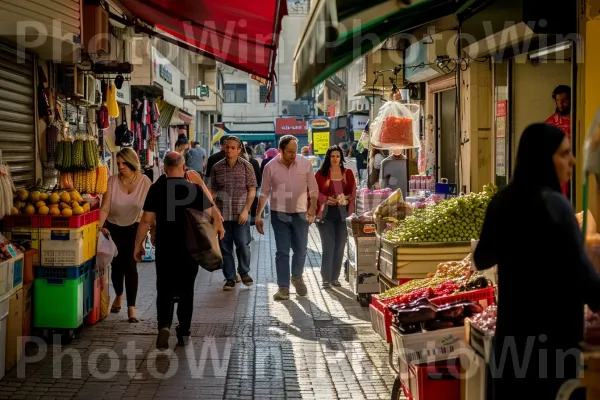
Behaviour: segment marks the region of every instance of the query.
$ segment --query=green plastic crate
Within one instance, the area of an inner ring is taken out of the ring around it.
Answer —
[[[33,312],[33,327],[40,328],[76,329],[83,324],[83,306],[84,284],[87,277],[87,273],[78,278],[73,279],[36,278],[34,281]]]

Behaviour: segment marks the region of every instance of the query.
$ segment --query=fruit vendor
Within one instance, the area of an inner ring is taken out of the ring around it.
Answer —
[[[552,97],[556,105],[555,113],[550,116],[545,122],[550,125],[554,126],[561,130],[565,134],[568,139],[570,144],[572,143],[571,134],[571,109],[570,105],[571,97],[571,88],[566,85],[559,85],[553,90]],[[564,195],[569,197],[569,183],[567,182],[561,188]]]

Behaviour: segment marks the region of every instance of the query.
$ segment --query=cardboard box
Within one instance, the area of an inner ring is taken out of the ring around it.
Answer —
[[[32,336],[32,305],[33,285],[34,284],[30,283],[23,286],[22,301],[22,336]]]
[[[19,289],[16,293],[11,296],[9,300],[9,314],[7,320],[6,343],[5,368],[7,372],[17,365],[22,356],[22,346],[19,346],[20,338],[22,334],[23,324],[22,316],[23,312],[22,305],[23,307],[23,289]]]

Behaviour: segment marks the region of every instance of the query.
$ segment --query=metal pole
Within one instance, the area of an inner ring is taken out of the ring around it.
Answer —
[[[455,170],[456,182],[456,194],[461,193],[461,169],[460,167],[462,159],[462,141],[461,100],[461,83],[462,75],[461,70],[462,62],[457,61],[456,72],[456,103],[455,107],[456,119],[456,133],[455,137],[456,149]],[[460,60],[461,57],[461,41],[462,25],[459,25],[458,31],[457,50],[457,55]]]

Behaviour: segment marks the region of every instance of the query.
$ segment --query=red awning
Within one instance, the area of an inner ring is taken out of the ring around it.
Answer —
[[[261,0],[259,6],[256,2],[245,0],[121,0],[122,4],[137,18],[155,27],[158,33],[162,31],[171,35],[183,42],[213,56],[215,60],[272,82],[275,78],[274,69],[282,17],[287,15],[287,0]]]

